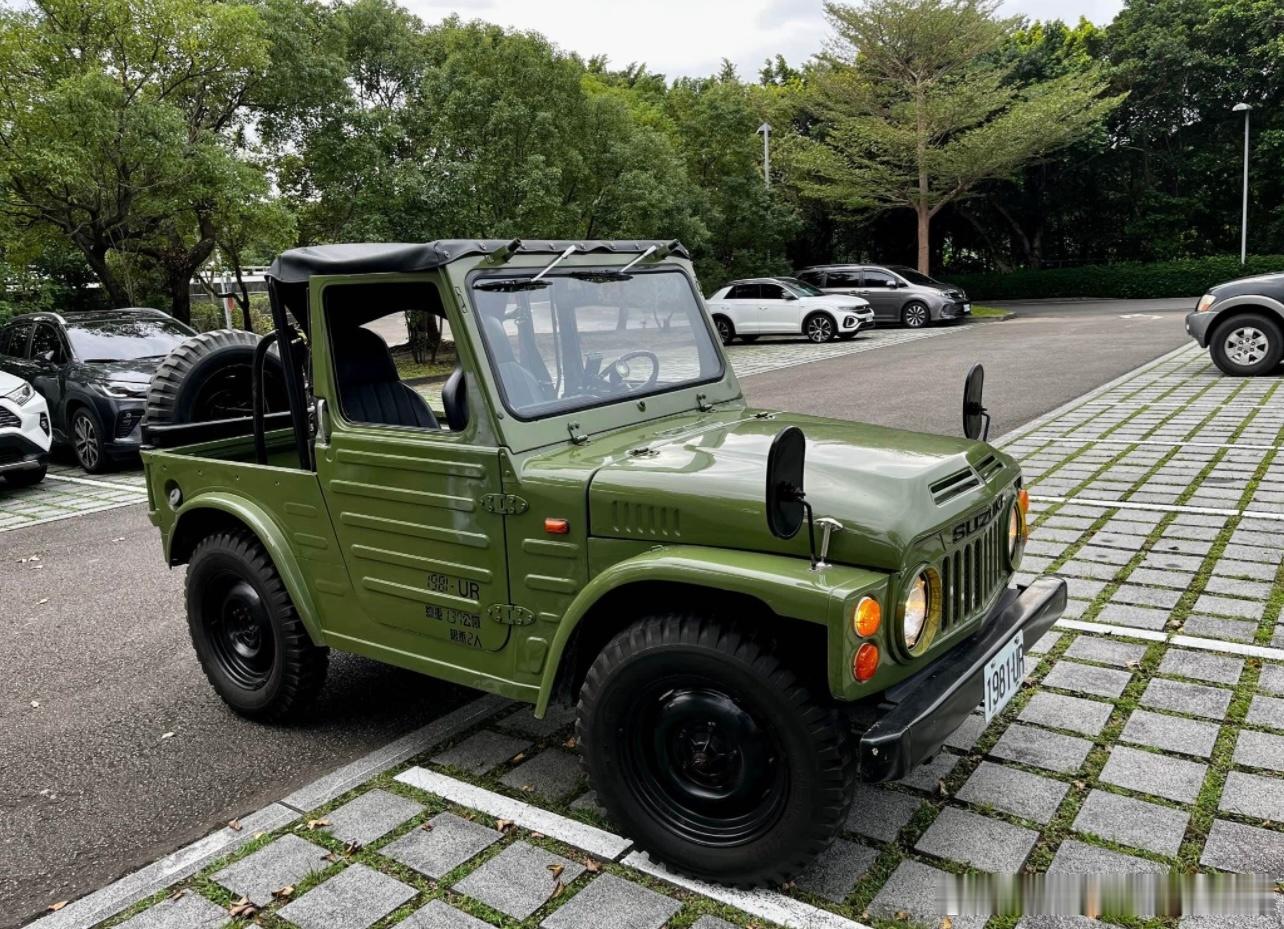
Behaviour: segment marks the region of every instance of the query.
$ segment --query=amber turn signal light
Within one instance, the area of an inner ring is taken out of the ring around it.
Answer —
[[[1017,502],[1023,516],[1028,516],[1030,505],[1030,498],[1028,490],[1023,487],[1018,490],[1017,497]]]
[[[853,628],[857,635],[867,638],[876,634],[881,623],[881,608],[877,600],[867,596],[861,598],[857,603],[853,611]]]
[[[878,647],[872,643],[866,642],[861,645],[854,656],[852,670],[854,678],[861,683],[868,681],[876,672],[880,658]]]
[[[547,518],[543,521],[546,534],[563,535],[569,534],[570,529],[568,520],[563,518]]]

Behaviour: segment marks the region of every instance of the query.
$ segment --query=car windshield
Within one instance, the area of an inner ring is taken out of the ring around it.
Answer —
[[[921,273],[914,269],[904,266],[890,266],[889,269],[912,284],[930,286],[944,286],[941,282]]]
[[[85,362],[122,361],[164,356],[185,339],[194,334],[193,330],[170,317],[140,317],[69,320],[65,326],[75,356]]]
[[[785,286],[799,296],[824,296],[823,291],[807,283],[795,278],[789,277],[777,279]]]
[[[678,270],[663,270],[629,274],[584,270],[548,275],[537,281],[531,276],[489,275],[474,279],[471,290],[490,361],[502,388],[505,405],[520,419],[534,419],[714,380],[722,376],[723,363],[688,277]]]

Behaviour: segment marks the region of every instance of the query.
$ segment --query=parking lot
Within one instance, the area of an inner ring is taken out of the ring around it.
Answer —
[[[262,925],[338,926],[417,926],[614,926],[716,929],[733,926],[844,927],[914,919],[941,926],[932,877],[940,872],[1118,873],[1181,870],[1284,874],[1284,584],[1278,538],[1284,515],[1283,380],[1221,378],[1202,351],[1183,345],[1012,429],[995,442],[1022,461],[1033,496],[1036,525],[1023,573],[1055,572],[1070,579],[1070,609],[1037,649],[1026,686],[992,725],[975,715],[948,741],[948,749],[900,783],[860,789],[844,834],[816,869],[786,889],[745,894],[707,887],[662,872],[611,830],[577,769],[568,713],[536,723],[527,710],[494,698],[477,699],[291,793],[269,795],[235,824],[45,918],[46,929],[127,923],[133,929],[223,924],[226,905],[244,896],[259,906]],[[806,371],[830,370],[844,355],[882,347],[877,363],[893,367],[921,348],[891,341],[977,339],[982,326],[909,333],[893,331],[830,346],[736,345],[731,358],[753,401],[785,364],[816,363]],[[75,516],[76,504],[60,497],[86,496],[85,510],[130,505],[138,478],[126,473],[91,482],[52,472],[45,499],[28,492],[0,514],[34,523]],[[1183,929],[1279,927],[1277,915],[1181,921]],[[988,929],[1067,929],[1080,923],[1003,916]],[[1176,919],[1117,919],[1105,924],[1173,926]],[[986,926],[985,917],[954,917],[955,929]],[[950,383],[944,403],[955,418],[956,386]]]

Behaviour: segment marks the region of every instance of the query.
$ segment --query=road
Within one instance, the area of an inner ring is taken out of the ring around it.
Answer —
[[[336,656],[322,701],[308,723],[290,728],[268,728],[243,722],[223,708],[204,681],[187,639],[182,606],[182,572],[170,572],[159,561],[156,536],[141,505],[0,533],[0,631],[5,637],[0,666],[0,926],[15,926],[57,900],[78,896],[384,743],[469,699],[473,693],[348,656]],[[1178,305],[1107,303],[1021,306],[1021,317],[941,336],[744,378],[745,393],[756,404],[957,434],[962,379],[973,360],[987,364],[987,402],[995,417],[996,436],[1184,342],[1179,318],[1191,301]]]

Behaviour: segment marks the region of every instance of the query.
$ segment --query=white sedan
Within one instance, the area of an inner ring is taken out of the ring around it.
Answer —
[[[46,402],[27,381],[0,370],[0,476],[11,486],[28,486],[40,482],[45,476],[51,439],[51,429]]]
[[[735,281],[714,293],[706,302],[723,344],[729,344],[737,337],[751,342],[761,335],[802,335],[814,343],[828,342],[836,338],[850,339],[859,332],[873,327],[874,314],[867,300],[849,295],[828,295],[813,286],[788,276]]]

